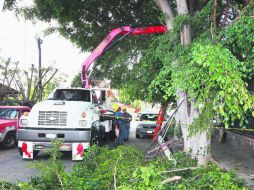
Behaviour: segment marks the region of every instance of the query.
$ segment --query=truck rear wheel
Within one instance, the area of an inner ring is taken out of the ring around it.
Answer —
[[[38,155],[39,151],[40,150],[33,150],[33,158],[34,158]],[[19,152],[21,156],[22,157],[23,157],[23,153],[22,148],[19,147]]]
[[[14,133],[7,133],[4,139],[1,143],[0,145],[2,149],[6,149],[4,150],[9,149],[15,147],[16,143],[16,134]]]

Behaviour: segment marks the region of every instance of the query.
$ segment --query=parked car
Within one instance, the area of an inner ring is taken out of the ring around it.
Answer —
[[[25,106],[0,106],[0,147],[3,149],[8,149],[14,147],[16,144],[16,136],[17,130],[19,127],[19,120],[21,116],[24,112],[29,112],[30,110],[30,108]]]
[[[148,112],[139,112],[136,119],[138,122],[138,124],[136,130],[136,138],[140,138],[144,136],[152,136],[156,127],[156,121],[158,117],[158,113]]]

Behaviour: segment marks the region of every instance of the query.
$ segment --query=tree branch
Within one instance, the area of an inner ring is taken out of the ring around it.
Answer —
[[[20,77],[18,73],[16,73],[16,75],[18,78],[19,79],[15,79],[15,81],[21,92],[23,99],[26,99],[25,91]]]
[[[159,183],[161,184],[161,185],[175,181],[177,181],[181,179],[181,176],[175,176],[170,178],[169,178]]]
[[[118,162],[122,155],[122,153],[118,158],[116,162],[116,164],[114,168],[114,190],[117,190],[116,182],[117,183],[116,177],[117,169],[116,171],[116,166]]]
[[[10,63],[10,59],[9,57],[7,61],[5,61],[4,73],[4,77],[3,82],[2,91],[4,89],[5,81],[7,77],[7,73],[9,64]]]
[[[190,167],[188,168],[183,168],[175,169],[163,172],[164,173],[171,173],[176,172],[190,170],[194,170],[199,168],[197,167]]]
[[[37,91],[38,87],[38,77],[36,77],[34,83],[34,90],[32,95],[31,100],[34,101]]]
[[[15,76],[18,71],[18,66],[19,62],[17,61],[15,64],[15,69],[14,69],[12,74],[11,79],[9,82],[8,86],[9,88],[12,82],[15,77]]]
[[[174,29],[173,28],[173,19],[174,17],[172,9],[169,3],[168,4],[168,0],[155,0],[155,2],[160,9],[161,9],[164,14],[166,14],[166,23],[168,30]]]
[[[28,81],[27,79],[28,82],[27,93],[27,98],[30,99],[31,89],[33,78],[34,68],[34,64],[30,65],[32,66],[31,69],[31,73],[30,78],[27,76]]]
[[[56,69],[49,79],[43,84],[42,89],[44,89],[44,88],[52,79],[55,75],[57,73],[58,69]]]

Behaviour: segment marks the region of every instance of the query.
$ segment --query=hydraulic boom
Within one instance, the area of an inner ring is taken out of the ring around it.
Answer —
[[[84,88],[88,89],[90,88],[90,84],[88,71],[90,67],[97,58],[99,57],[109,49],[109,46],[114,38],[118,35],[123,35],[123,37],[127,36],[128,35],[137,35],[148,34],[165,33],[167,30],[166,26],[160,25],[162,26],[151,26],[145,27],[133,28],[129,26],[125,26],[118,28],[113,29],[103,40],[93,51],[88,57],[82,64],[82,69],[81,78]]]

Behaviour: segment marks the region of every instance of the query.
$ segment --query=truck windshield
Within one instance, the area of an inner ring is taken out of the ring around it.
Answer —
[[[1,108],[0,111],[0,118],[3,119],[11,120],[13,119],[17,119],[19,111],[15,109],[6,108],[6,109]]]
[[[48,98],[48,100],[58,100],[75,101],[81,101],[90,102],[90,92],[89,90],[73,89],[57,89],[54,93],[52,97]]]

